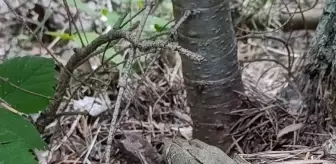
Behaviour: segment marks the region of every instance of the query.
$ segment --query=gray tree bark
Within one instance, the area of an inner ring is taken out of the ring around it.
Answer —
[[[306,97],[307,106],[309,107],[311,112],[315,111],[314,115],[319,114],[323,114],[318,118],[323,118],[329,113],[331,117],[335,120],[336,108],[335,98],[336,98],[335,86],[336,64],[336,56],[335,58],[336,50],[336,1],[332,0],[326,0],[324,9],[318,25],[316,31],[316,33],[311,44],[311,48],[309,52],[307,63],[304,67],[303,73],[299,79],[299,84],[303,92]],[[319,120],[323,121],[324,119]]]
[[[177,31],[177,42],[183,47],[204,57],[207,61],[200,63],[195,62],[182,55],[184,80],[187,91],[188,99],[191,109],[192,117],[194,124],[194,137],[216,146],[220,147],[224,151],[232,144],[231,137],[229,134],[229,129],[233,119],[228,113],[232,110],[240,106],[241,102],[239,96],[234,90],[241,91],[243,88],[239,66],[237,58],[237,49],[235,35],[231,19],[230,4],[230,0],[172,0],[176,22],[180,20],[184,13],[189,10],[195,10],[200,12],[191,16],[181,24]]]

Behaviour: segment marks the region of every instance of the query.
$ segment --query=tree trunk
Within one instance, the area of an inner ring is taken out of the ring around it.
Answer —
[[[325,114],[329,113],[331,117],[335,118],[336,110],[336,104],[334,103],[336,95],[335,89],[336,61],[336,56],[335,58],[336,50],[336,1],[332,0],[326,0],[321,19],[317,27],[315,36],[311,44],[311,48],[309,54],[307,64],[304,68],[304,72],[300,78],[300,86],[304,89],[302,89],[306,98],[307,105],[310,109],[310,111],[315,111],[315,115],[319,118],[323,118],[326,116]],[[317,116],[316,114],[322,114],[321,116]],[[325,119],[321,119],[320,123]]]
[[[227,113],[240,106],[241,102],[239,96],[234,90],[241,91],[243,88],[239,66],[237,58],[237,49],[235,35],[231,19],[230,4],[230,0],[172,0],[176,22],[178,22],[186,11],[191,10],[199,11],[200,13],[191,16],[181,24],[177,31],[177,42],[183,47],[204,57],[206,61],[201,63],[197,63],[182,55],[184,80],[188,95],[188,101],[191,108],[192,117],[194,124],[194,137],[204,141],[208,143],[219,147],[225,151],[232,142],[229,133],[230,124],[233,118]]]

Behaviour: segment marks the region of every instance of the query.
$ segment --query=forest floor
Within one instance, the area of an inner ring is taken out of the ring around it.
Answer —
[[[242,76],[245,88],[244,101],[247,107],[233,112],[242,116],[231,129],[235,141],[230,150],[237,152],[239,156],[252,163],[277,163],[290,164],[325,163],[336,160],[336,144],[334,140],[336,132],[328,115],[322,114],[307,114],[301,97],[289,91],[283,94],[282,89],[291,84],[287,67],[289,57],[292,64],[292,73],[297,74],[302,60],[309,50],[309,46],[314,35],[314,30],[298,30],[286,32],[279,30],[275,32],[261,33],[265,36],[278,37],[278,41],[267,37],[239,39],[246,27],[236,28],[238,41],[238,58],[242,65]],[[124,149],[129,141],[122,136],[140,134],[160,154],[161,141],[163,137],[173,137],[177,135],[181,135],[186,138],[191,136],[192,128],[189,124],[190,116],[190,110],[186,104],[186,93],[184,89],[181,63],[181,58],[173,52],[160,51],[147,54],[149,59],[139,60],[140,64],[135,65],[128,83],[121,107],[121,111],[114,142],[115,149],[111,152],[115,163],[127,163],[127,155],[133,154]],[[40,153],[39,160],[49,163],[98,163],[102,161],[111,124],[112,114],[118,93],[117,86],[120,71],[122,67],[111,64],[99,72],[84,85],[72,80],[65,99],[70,101],[69,106],[64,107],[65,100],[60,108],[60,112],[74,111],[91,106],[96,107],[89,116],[77,115],[63,116],[48,126],[43,136],[49,144],[50,150]],[[72,48],[80,46],[80,40],[68,41],[46,35],[45,31],[50,29],[63,31],[68,28],[67,14],[62,1],[53,1],[48,9],[49,0],[41,0],[38,7],[36,1],[26,2],[17,9],[27,21],[38,37],[57,55],[58,60],[65,64],[73,53]],[[24,28],[21,23],[15,21],[15,15],[6,9],[0,0],[0,61],[19,56],[34,55],[50,57],[29,31]],[[89,41],[98,36],[94,31],[103,31],[112,22],[121,14],[109,14],[107,23],[85,12],[81,12],[77,21],[87,35]],[[151,18],[144,32],[144,37],[151,36],[155,31],[154,24],[163,24],[173,19],[172,8],[169,1],[164,1],[157,11]],[[82,80],[86,78],[87,67],[81,67],[73,75]],[[90,60],[90,66],[96,69],[101,63],[102,54]],[[38,24],[51,8],[52,14],[43,27]],[[125,9],[125,4],[111,3],[113,10],[119,11]],[[102,6],[100,1],[89,1],[89,6],[94,10]],[[154,57],[168,54],[174,57],[172,62],[163,57],[151,62]],[[118,63],[124,61],[123,56],[128,53],[125,51],[112,62]],[[112,53],[128,45],[122,41]],[[134,3],[132,8],[137,9],[142,4]],[[290,57],[288,55],[288,46],[290,53]],[[76,11],[72,6],[71,10]],[[75,95],[71,100],[71,95]]]

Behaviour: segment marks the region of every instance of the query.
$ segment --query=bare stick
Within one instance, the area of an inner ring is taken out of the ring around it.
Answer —
[[[147,5],[145,9],[145,12],[141,21],[140,24],[139,30],[137,31],[133,45],[133,51],[130,51],[128,60],[127,61],[125,67],[122,71],[123,74],[118,82],[120,87],[115,106],[110,126],[109,135],[108,135],[106,152],[105,157],[105,163],[108,164],[110,160],[110,154],[112,147],[112,142],[114,135],[118,114],[119,116],[119,111],[122,98],[122,97],[124,93],[127,81],[131,67],[135,54],[136,50],[137,49],[135,45],[137,45],[140,40],[141,34],[151,10],[152,6],[153,5]]]

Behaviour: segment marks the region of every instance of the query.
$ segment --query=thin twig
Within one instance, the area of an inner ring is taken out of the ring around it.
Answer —
[[[135,54],[136,50],[136,46],[140,40],[141,34],[151,10],[152,6],[153,5],[146,5],[145,12],[142,19],[140,23],[139,31],[136,34],[135,38],[134,43],[132,43],[134,50],[129,52],[129,57],[126,63],[125,67],[122,71],[122,75],[120,79],[119,80],[118,84],[120,87],[119,91],[115,105],[111,122],[110,127],[109,133],[107,141],[107,145],[105,157],[105,163],[107,164],[110,162],[110,158],[112,146],[112,142],[116,128],[117,116],[118,118],[122,97],[123,96],[127,83],[127,81],[131,67]]]

